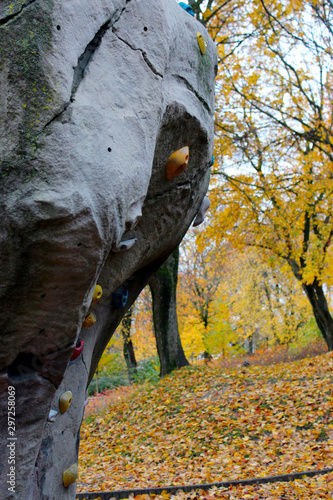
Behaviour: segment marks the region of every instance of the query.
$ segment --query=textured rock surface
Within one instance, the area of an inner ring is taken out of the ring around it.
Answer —
[[[217,67],[215,45],[209,40],[207,52],[202,56],[195,37],[199,30],[208,41],[208,35],[203,27],[172,0],[103,0],[72,2],[47,0],[4,1],[0,5],[0,140],[1,162],[0,295],[1,335],[0,342],[1,442],[4,452],[0,459],[1,499],[75,499],[75,483],[64,489],[62,473],[77,461],[80,429],[87,387],[107,342],[124,314],[153,273],[177,246],[197,213],[207,189],[213,145],[214,80]],[[15,386],[16,406],[15,493],[8,491],[7,414],[7,386]],[[186,145],[190,148],[188,168],[172,181],[165,179],[165,164],[170,154]],[[92,307],[98,317],[94,327],[81,331],[81,324],[89,309],[96,282],[103,287],[103,299]],[[72,390],[73,400],[68,411],[57,415],[54,422],[47,422],[50,409],[59,411],[58,398],[66,390]],[[112,306],[112,294],[121,284],[130,292],[126,308],[118,310]],[[77,337],[84,340],[84,353],[70,363]],[[128,251],[113,253],[121,241],[138,239]]]

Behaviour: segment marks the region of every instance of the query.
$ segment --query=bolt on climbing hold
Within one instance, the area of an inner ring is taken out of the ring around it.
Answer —
[[[208,45],[208,43],[200,32],[197,32],[197,38],[198,44],[200,48],[201,53],[204,54],[206,52]]]
[[[96,323],[97,319],[95,314],[94,312],[90,312],[85,318],[85,319],[82,324],[82,328],[88,328],[92,326]]]
[[[92,299],[91,305],[92,305],[98,302],[102,296],[102,287],[100,285],[96,285],[95,288]]]
[[[55,419],[58,413],[58,411],[50,409],[49,414],[47,420],[49,422],[55,422]]]
[[[130,238],[132,239],[125,240],[120,242],[119,245],[115,246],[113,249],[114,252],[120,252],[128,250],[136,243],[137,239],[138,238]]]
[[[195,227],[201,224],[205,219],[205,214],[208,209],[209,208],[211,203],[208,197],[206,196],[205,196],[202,202],[196,217],[193,223],[193,227]]]
[[[84,346],[84,341],[79,339],[75,347],[72,355],[70,359],[70,361],[73,361],[79,357],[83,350]]]
[[[115,291],[112,295],[112,304],[115,309],[119,309],[124,308],[126,304],[128,299],[128,291],[124,289],[120,289]]]
[[[66,412],[68,409],[71,403],[72,399],[72,392],[70,391],[66,391],[60,396],[59,401],[59,407],[60,411],[62,414]]]
[[[194,16],[194,14],[193,10],[191,6],[186,4],[183,2],[179,2],[179,6],[180,6],[187,12],[191,15]]]
[[[210,167],[212,167],[214,165],[215,159],[214,155],[213,154],[212,159],[210,163]]]
[[[189,147],[185,146],[172,154],[168,159],[166,165],[166,176],[168,180],[172,180],[175,176],[176,177],[186,169],[189,159]]]
[[[74,464],[66,470],[63,474],[63,483],[65,487],[69,487],[68,486],[76,481],[78,477],[78,468],[77,464]]]

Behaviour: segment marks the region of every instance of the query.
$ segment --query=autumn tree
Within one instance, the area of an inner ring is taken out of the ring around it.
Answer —
[[[257,348],[271,346],[279,344],[288,345],[305,341],[311,315],[311,308],[306,298],[297,284],[290,270],[283,262],[262,253],[257,248],[251,248],[244,251],[231,248],[224,258],[223,275],[219,292],[229,312],[229,322],[234,331],[234,341],[243,343],[249,353],[253,353]]]
[[[324,0],[285,1],[260,0],[243,3],[229,2],[210,22],[211,33],[218,46],[220,65],[218,91],[216,129],[217,138],[215,172],[215,187],[211,197],[213,202],[211,225],[207,229],[207,238],[219,241],[222,235],[236,247],[252,246],[270,252],[287,264],[300,284],[311,305],[316,321],[329,350],[333,350],[333,322],[326,295],[327,286],[330,282],[327,275],[331,260],[333,182],[332,87],[333,81],[331,69],[333,60],[332,2]]]
[[[205,26],[209,25],[209,22],[216,18],[218,14],[230,4],[233,3],[233,0],[226,0],[222,2],[218,2],[214,0],[207,0],[209,1],[201,0],[188,0],[188,4],[192,7],[193,12],[196,18]]]
[[[156,356],[156,342],[154,334],[154,330],[152,314],[152,300],[149,286],[146,286],[142,291],[136,300],[132,316],[130,335],[133,343],[136,358],[138,362],[151,358]]]
[[[178,307],[182,332],[182,337],[185,341],[187,349],[194,355],[202,354],[207,361],[214,352],[223,350],[226,331],[231,332],[228,323],[228,313],[223,302],[215,300],[221,282],[225,277],[222,270],[222,253],[211,245],[197,246],[196,237],[199,232],[195,229],[191,237],[186,237],[181,246],[181,263],[179,277],[179,300]]]
[[[244,251],[231,245],[225,241],[215,245],[214,241],[208,242],[204,231],[188,235],[182,243],[178,296],[178,312],[182,341],[186,353],[194,357],[207,352],[206,357],[210,355],[228,355],[243,351],[253,352],[259,348],[281,344],[288,346],[306,342],[311,338],[315,338],[316,330],[311,327],[311,307],[294,278],[291,271],[283,261],[269,254],[263,255],[260,250],[253,247]]]

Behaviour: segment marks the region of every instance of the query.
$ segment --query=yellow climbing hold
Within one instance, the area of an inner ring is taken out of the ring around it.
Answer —
[[[88,328],[92,326],[96,323],[97,319],[95,314],[93,313],[95,312],[90,312],[90,314],[88,314],[82,324],[82,328]]]
[[[63,483],[65,487],[67,487],[71,484],[77,481],[78,475],[78,468],[77,464],[74,464],[66,470],[63,474]]]
[[[200,32],[197,32],[197,40],[202,54],[204,54],[206,52],[208,44],[204,37],[203,36]]]
[[[186,169],[189,159],[189,147],[185,146],[172,154],[167,161],[166,166],[166,176],[168,180],[172,180],[173,178],[177,176]]]
[[[71,403],[72,399],[73,396],[71,391],[66,391],[60,396],[59,401],[59,407],[60,411],[62,414],[66,412],[68,409]]]
[[[102,296],[102,287],[100,285],[96,285],[95,288],[92,299],[91,305],[92,305],[99,301]]]

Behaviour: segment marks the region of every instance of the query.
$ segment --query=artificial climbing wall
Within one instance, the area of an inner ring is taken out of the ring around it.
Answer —
[[[44,0],[3,0],[0,9],[0,147],[1,157],[0,296],[1,334],[0,343],[1,443],[3,452],[0,459],[1,499],[75,499],[80,426],[82,421],[87,387],[103,351],[119,322],[151,275],[177,246],[194,218],[201,220],[208,203],[203,201],[208,185],[213,148],[214,81],[217,69],[216,49],[204,27],[174,0],[83,0],[79,2]]]

